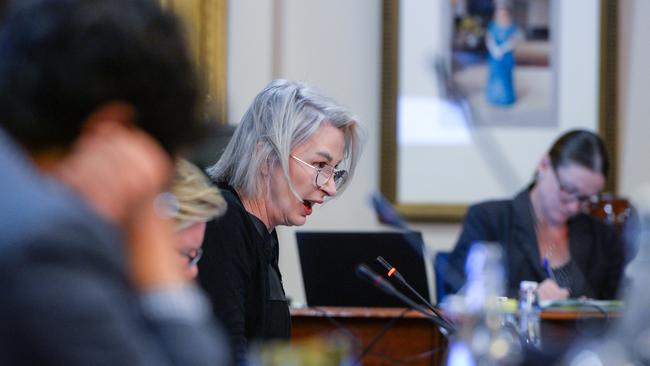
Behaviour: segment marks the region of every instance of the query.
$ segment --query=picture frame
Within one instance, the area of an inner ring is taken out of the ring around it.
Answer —
[[[204,88],[207,111],[210,118],[215,120],[222,124],[227,124],[227,107],[226,103],[227,85],[227,46],[228,0],[159,0],[162,7],[170,10],[180,17],[184,26],[187,37],[191,47],[192,56],[195,61],[200,80]]]
[[[406,218],[412,221],[457,222],[462,219],[469,204],[486,199],[511,197],[531,179],[535,166],[552,141],[564,131],[573,128],[596,129],[604,139],[611,156],[610,177],[605,190],[615,193],[617,172],[616,161],[616,71],[617,5],[615,0],[579,0],[572,2],[553,1],[558,8],[559,17],[558,106],[558,124],[554,127],[481,126],[463,130],[459,134],[447,136],[443,142],[436,141],[433,148],[420,140],[410,145],[403,143],[407,138],[400,121],[406,113],[399,106],[402,101],[403,74],[411,72],[411,68],[405,68],[402,47],[413,44],[413,29],[400,28],[400,18],[409,19],[409,24],[417,22],[417,14],[440,14],[423,24],[445,24],[445,12],[411,8],[416,4],[451,6],[451,0],[438,1],[434,0],[411,1],[383,0],[381,120],[380,190]],[[583,60],[574,53],[576,45],[586,45],[590,59]],[[449,38],[449,23],[442,33],[438,46],[452,48],[444,40]],[[571,16],[581,15],[581,24],[591,24],[593,28],[570,28],[578,25]],[[581,72],[588,76],[577,80],[570,79]],[[427,134],[411,133],[416,139]],[[446,124],[450,118],[441,118]]]

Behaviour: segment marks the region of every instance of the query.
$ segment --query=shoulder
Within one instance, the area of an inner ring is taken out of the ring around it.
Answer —
[[[490,216],[507,213],[512,209],[514,203],[512,199],[508,199],[504,200],[490,200],[471,205],[468,209],[467,216]]]
[[[205,259],[198,263],[207,263],[214,259],[221,259],[233,257],[247,258],[253,256],[256,250],[256,245],[255,240],[256,230],[252,221],[238,196],[231,190],[222,188],[221,192],[228,206],[226,212],[222,217],[211,220],[207,223],[203,245]]]
[[[614,235],[615,231],[614,227],[610,224],[594,216],[584,213],[580,213],[574,217],[571,221],[571,227],[579,229],[580,228],[588,228],[590,233],[591,233],[596,237],[602,237],[606,235]]]
[[[463,233],[475,233],[479,232],[483,235],[497,235],[511,226],[516,216],[519,216],[516,201],[509,199],[504,199],[500,200],[491,200],[478,203],[470,206],[466,214],[463,224]]]
[[[244,230],[248,230],[250,225],[250,219],[240,199],[233,190],[225,188],[220,188],[221,193],[227,204],[227,210],[223,216],[212,220],[207,223],[206,234],[207,236],[208,231],[218,231],[223,230],[232,231],[237,229]]]
[[[5,205],[0,209],[0,221],[3,221],[3,229],[0,233],[0,261],[10,266],[11,262],[30,261],[32,266],[42,261],[45,265],[68,263],[78,260],[83,263],[108,260],[112,261],[119,260],[122,247],[115,242],[121,242],[121,232],[113,225],[102,218],[76,194],[53,182],[43,181],[38,190],[30,193],[27,203],[19,208]],[[38,200],[38,204],[31,203],[32,200]]]

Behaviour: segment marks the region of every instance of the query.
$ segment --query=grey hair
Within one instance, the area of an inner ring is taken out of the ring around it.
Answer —
[[[321,94],[304,83],[279,79],[273,81],[257,95],[242,118],[220,159],[212,166],[207,169],[208,174],[217,182],[226,183],[241,191],[243,195],[250,197],[258,196],[260,187],[262,166],[266,161],[269,167],[280,166],[292,192],[298,196],[289,177],[288,163],[292,149],[308,140],[322,124],[327,123],[343,131],[345,141],[344,154],[344,164],[348,170],[349,178],[353,176],[359,158],[361,147],[359,123],[349,111],[331,99]],[[345,186],[338,189],[344,190]]]

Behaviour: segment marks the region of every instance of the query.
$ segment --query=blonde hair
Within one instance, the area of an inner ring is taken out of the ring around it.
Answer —
[[[219,189],[212,185],[204,173],[197,167],[191,163],[183,159],[178,159],[176,166],[176,173],[172,184],[171,191],[175,199],[177,207],[172,214],[172,218],[177,222],[177,229],[180,230],[198,222],[206,222],[211,220],[224,214],[227,208],[227,204],[220,193]]]

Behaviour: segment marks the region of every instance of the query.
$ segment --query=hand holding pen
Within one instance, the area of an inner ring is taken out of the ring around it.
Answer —
[[[543,261],[543,266],[546,273],[549,279],[550,279],[557,283],[557,281],[550,265],[550,262],[548,257],[546,256],[544,256]]]
[[[551,267],[548,257],[544,257],[543,262],[543,266],[548,278],[542,282],[540,284],[538,288],[539,300],[552,300],[567,299],[570,294],[568,289],[560,287],[557,282]]]

